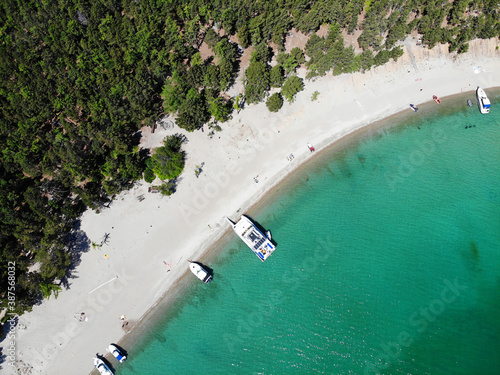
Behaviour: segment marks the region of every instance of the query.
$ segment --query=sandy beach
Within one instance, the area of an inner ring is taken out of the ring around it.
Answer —
[[[187,259],[202,260],[207,251],[214,251],[212,245],[230,230],[223,217],[238,218],[300,165],[314,156],[306,146],[309,141],[319,152],[342,138],[379,120],[401,111],[410,111],[409,103],[418,104],[431,101],[434,94],[443,99],[442,106],[446,106],[446,96],[468,91],[475,104],[475,90],[478,85],[485,88],[500,86],[500,39],[477,40],[470,43],[469,52],[460,56],[448,54],[448,47],[439,45],[431,50],[417,45],[411,36],[404,44],[404,55],[396,62],[392,61],[384,66],[373,68],[368,72],[334,77],[330,75],[305,82],[305,90],[299,93],[293,103],[286,103],[277,114],[270,113],[264,103],[248,106],[209,138],[209,130],[188,133],[176,127],[158,127],[155,132],[144,130],[142,147],[151,148],[161,146],[164,136],[176,133],[186,134],[188,141],[183,147],[187,154],[186,165],[175,192],[170,198],[147,191],[151,185],[141,181],[132,189],[121,194],[106,208],[99,213],[88,210],[82,217],[78,236],[80,263],[72,272],[69,287],[19,318],[15,339],[16,363],[14,367],[2,362],[2,374],[89,374],[92,370],[94,353],[106,354],[107,344],[120,342],[162,297],[173,293],[177,279],[190,276]],[[5,340],[1,344],[4,356],[10,344]],[[316,102],[310,99],[316,90],[319,94]],[[194,171],[201,166],[202,172],[197,176]],[[305,70],[299,70],[299,76],[305,77]],[[228,93],[236,95],[236,88]]]

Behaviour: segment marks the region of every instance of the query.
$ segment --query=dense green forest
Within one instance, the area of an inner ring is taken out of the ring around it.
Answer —
[[[153,155],[150,150],[139,148],[141,127],[152,126],[162,115],[171,114],[180,128],[195,132],[207,123],[217,124],[229,119],[233,110],[267,99],[268,110],[278,111],[285,101],[291,101],[307,82],[295,75],[299,65],[307,68],[307,78],[366,70],[400,56],[404,51],[397,44],[413,31],[420,33],[423,43],[430,48],[439,43],[449,44],[449,51],[466,52],[470,39],[500,36],[499,6],[497,1],[379,0],[374,1],[344,0],[144,0],[139,1],[93,0],[26,1],[4,0],[0,4],[0,226],[0,283],[1,307],[7,307],[8,265],[16,262],[16,302],[14,312],[21,313],[58,289],[55,280],[65,280],[74,259],[71,233],[84,208],[101,209],[118,193],[142,178],[151,181],[157,176],[165,181],[162,191],[168,195],[175,191],[175,179],[184,167],[183,138],[178,136],[166,139],[163,148]],[[310,36],[305,49],[283,50],[286,39],[292,27]],[[235,99],[225,94],[241,73],[244,78],[245,92]],[[343,35],[361,31],[358,50],[344,44]],[[252,47],[250,67],[240,73],[242,50]],[[203,42],[213,53],[204,59],[200,51]],[[329,25],[327,36],[316,35],[321,25]],[[36,261],[41,266],[38,272],[27,272]],[[280,88],[280,92],[269,96],[271,87]]]

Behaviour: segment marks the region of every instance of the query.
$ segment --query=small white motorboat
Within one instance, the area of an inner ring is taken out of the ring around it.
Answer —
[[[108,351],[121,363],[127,359],[126,355],[115,345],[114,344],[110,344],[108,347]]]
[[[100,358],[99,358],[97,354],[96,357],[94,359],[94,365],[98,370],[101,375],[114,375],[114,374],[105,362]]]
[[[209,283],[213,279],[213,275],[211,274],[206,270],[198,263],[189,260],[190,264],[190,269],[193,274],[199,279],[205,283]]]

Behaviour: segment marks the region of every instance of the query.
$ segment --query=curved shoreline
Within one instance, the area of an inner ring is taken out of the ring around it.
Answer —
[[[362,139],[371,137],[377,130],[391,128],[386,125],[394,116],[403,116],[403,111],[396,113],[360,127],[340,138],[335,139],[318,150],[309,158],[302,160],[294,169],[272,185],[257,199],[250,199],[251,204],[247,208],[242,208],[241,212],[252,216],[260,211],[267,201],[272,200],[274,195],[279,194],[279,190],[290,180],[301,174],[310,164],[321,162],[320,160],[330,156],[333,152],[340,153],[351,147]],[[128,348],[140,345],[141,340],[148,330],[152,329],[164,319],[163,313],[169,313],[177,299],[186,292],[190,285],[198,284],[198,280],[190,279],[190,272],[185,272],[148,310],[138,321],[134,323],[133,329],[120,339],[119,345]],[[230,241],[237,240],[237,237],[230,238],[233,232],[228,225],[218,233],[210,244],[205,247],[199,259],[203,263],[208,264],[219,255],[219,248],[225,248]],[[425,103],[419,105],[431,104],[432,100]],[[174,296],[168,295],[172,292],[176,292]]]
[[[286,175],[271,187],[256,201],[243,211],[251,216],[258,215],[267,203],[274,200],[283,186],[293,179],[301,176],[313,164],[321,164],[324,159],[331,159],[332,154],[340,155],[360,142],[386,129],[394,129],[394,123],[404,126],[402,122],[406,118],[410,119],[414,117],[413,113],[407,110],[398,112],[352,131],[343,137],[332,141],[325,146],[310,158],[305,159],[292,171]],[[194,285],[199,282],[190,278],[188,271],[179,279],[175,283],[171,288],[175,292],[175,296],[169,296],[170,290],[165,293],[141,318],[137,327],[122,338],[119,344],[132,350],[140,349],[142,345],[147,345],[152,331],[169,319],[165,315],[175,315],[177,310],[173,312],[174,304],[180,297],[186,293],[190,286]],[[214,260],[220,253],[219,248],[226,248],[228,244],[234,240],[239,241],[236,236],[231,237],[233,232],[229,226],[220,232],[214,243],[207,246],[200,259],[207,264]],[[432,115],[441,108],[436,106],[432,99],[424,103],[417,103],[427,116]],[[441,97],[443,103],[449,103],[459,97],[465,107],[466,100],[462,100],[465,95],[475,95],[474,91]],[[489,87],[490,91],[496,90],[500,95],[500,87]]]
[[[102,353],[107,344],[129,337],[121,328],[120,314],[141,325],[153,315],[156,308],[168,302],[165,296],[175,300],[179,294],[171,291],[189,283],[185,276],[189,271],[181,265],[190,258],[209,259],[216,253],[216,245],[226,237],[231,228],[225,226],[223,216],[232,216],[254,210],[288,178],[342,141],[370,130],[370,125],[408,109],[408,104],[429,102],[435,93],[442,98],[460,92],[473,90],[477,84],[485,88],[500,86],[498,39],[471,42],[470,52],[456,58],[446,52],[443,45],[429,51],[407,41],[420,67],[416,72],[407,49],[399,60],[367,72],[335,77],[328,76],[307,84],[304,92],[299,93],[295,102],[287,105],[276,115],[269,113],[263,103],[245,109],[209,141],[204,133],[190,134],[186,149],[189,158],[177,192],[170,199],[147,193],[148,185],[143,183],[120,195],[110,208],[99,214],[87,211],[82,218],[82,227],[91,241],[98,243],[104,234],[110,234],[110,243],[83,253],[81,265],[77,269],[79,279],[71,279],[71,289],[62,292],[57,300],[51,299],[21,317],[19,322],[27,328],[18,332],[18,359],[32,369],[32,374],[62,374],[80,369],[82,375],[90,370],[92,356],[97,350]],[[83,325],[75,322],[71,314],[85,310],[90,320]],[[204,171],[198,179],[190,171],[206,160]],[[173,132],[159,130],[150,142],[161,142],[164,136]],[[306,145],[309,141],[319,150],[313,159]],[[319,102],[310,102],[311,93],[320,91]],[[118,279],[92,293],[93,289],[111,280],[115,275]],[[163,259],[172,263],[171,273],[165,270]],[[475,75],[472,68],[481,65],[484,72]],[[291,163],[285,159],[289,153],[294,153],[295,159]],[[259,184],[253,182],[254,176],[259,176]],[[141,195],[147,199],[139,201]]]

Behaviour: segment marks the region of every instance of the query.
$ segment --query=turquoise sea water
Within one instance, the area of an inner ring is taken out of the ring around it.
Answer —
[[[118,374],[298,374],[313,373],[338,374],[500,374],[500,109],[499,90],[487,92],[494,101],[490,115],[480,115],[476,107],[466,107],[465,100],[472,95],[449,98],[439,106],[432,104],[420,106],[420,112],[392,117],[369,137],[362,137],[341,152],[331,151],[309,164],[287,181],[251,216],[272,233],[278,248],[264,264],[235,236],[209,265],[215,272],[214,281],[207,285],[193,281],[161,319],[129,351],[129,362],[115,367]]]

